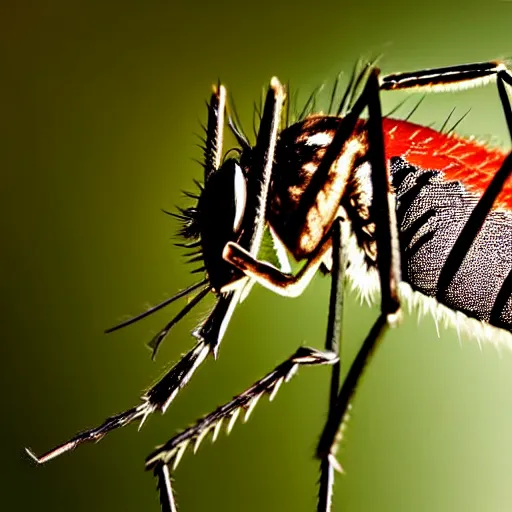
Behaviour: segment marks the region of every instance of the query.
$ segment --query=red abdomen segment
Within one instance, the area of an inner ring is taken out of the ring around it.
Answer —
[[[481,195],[488,186],[494,175],[501,166],[506,155],[501,149],[489,148],[480,143],[454,135],[448,135],[440,133],[430,128],[400,120],[385,118],[383,124],[386,152],[388,159],[395,156],[400,156],[412,165],[419,168],[442,171],[446,180],[455,180],[461,182],[467,190]],[[512,211],[512,179],[509,179],[501,193],[496,204],[507,208]]]

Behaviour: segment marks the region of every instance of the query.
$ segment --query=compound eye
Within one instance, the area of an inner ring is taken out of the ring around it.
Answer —
[[[234,184],[235,213],[233,227],[233,232],[237,233],[240,229],[245,211],[247,195],[246,182],[241,167],[235,162]]]

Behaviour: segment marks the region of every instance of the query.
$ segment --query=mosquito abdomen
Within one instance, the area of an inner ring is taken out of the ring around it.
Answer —
[[[443,270],[449,277],[448,284],[443,290],[440,286],[440,277],[449,255],[462,230],[479,200],[480,196],[467,188],[463,182],[449,179],[443,171],[424,169],[412,165],[403,157],[391,157],[390,168],[397,201],[397,218],[400,235],[403,279],[415,290],[432,297],[449,308],[490,324],[512,331],[512,304],[510,278],[512,271],[512,212],[504,208],[492,209],[487,216],[482,227],[474,238],[460,265]]]

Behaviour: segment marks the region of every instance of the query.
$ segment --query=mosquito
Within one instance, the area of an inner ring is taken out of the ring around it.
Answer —
[[[342,471],[336,455],[354,394],[365,370],[388,328],[400,322],[402,302],[410,301],[446,321],[490,341],[512,346],[512,182],[512,154],[453,134],[453,128],[445,132],[382,115],[380,97],[385,91],[404,90],[445,91],[495,82],[509,133],[512,139],[512,111],[507,90],[512,84],[512,71],[504,62],[492,61],[382,76],[374,62],[355,72],[342,95],[335,80],[327,114],[314,112],[314,94],[293,123],[285,88],[273,77],[265,97],[255,144],[249,143],[235,114],[227,114],[226,87],[215,85],[209,102],[204,151],[204,183],[199,185],[196,205],[180,211],[182,246],[192,251],[191,260],[201,264],[195,271],[206,277],[157,306],[106,331],[110,332],[136,322],[182,297],[192,296],[188,303],[150,342],[154,354],[173,326],[211,292],[218,298],[209,316],[192,332],[198,343],[145,394],[141,403],[37,457],[27,449],[33,459],[42,464],[86,442],[99,440],[113,430],[138,420],[141,424],[155,411],[164,412],[208,355],[215,357],[236,305],[246,297],[255,282],[282,296],[295,297],[303,292],[319,269],[332,276],[325,349],[302,347],[256,383],[156,449],[146,458],[146,466],[157,478],[162,512],[177,510],[170,478],[188,447],[196,449],[209,433],[215,441],[223,424],[229,432],[242,411],[246,421],[263,394],[273,399],[282,384],[288,381],[301,366],[330,366],[331,372],[327,419],[316,450],[320,465],[317,512],[331,512],[335,470]],[[380,314],[369,331],[343,382],[340,378],[340,352],[343,299],[347,281],[367,296],[380,295]],[[273,241],[279,265],[258,258],[266,232]],[[227,125],[238,142],[237,158],[223,154],[224,131]],[[304,264],[294,275],[290,270],[289,256]]]

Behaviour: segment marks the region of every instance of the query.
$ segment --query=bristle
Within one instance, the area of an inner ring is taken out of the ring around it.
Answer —
[[[251,414],[258,402],[261,396],[261,394],[259,394],[254,397],[249,403],[246,409],[246,412],[243,421],[244,423],[247,422]]]
[[[205,167],[205,163],[202,161],[196,158],[192,158],[192,161],[198,164],[204,169]]]
[[[356,78],[358,70],[361,66],[361,62],[362,61],[358,60],[354,67],[352,72],[351,77],[340,102],[336,112],[336,116],[345,115],[347,109],[350,102],[350,98],[352,93],[352,91]]]
[[[187,446],[194,441],[194,453],[205,437],[212,432],[212,443],[217,439],[222,425],[227,422],[225,433],[229,434],[243,409],[245,412],[244,423],[248,419],[261,397],[266,393],[272,400],[281,384],[291,377],[296,371],[300,365],[331,365],[338,361],[337,355],[332,352],[324,352],[302,346],[292,356],[246,390],[201,419],[195,424],[178,434],[166,443],[157,448],[146,460],[146,468],[151,469],[161,464],[173,464],[173,470],[181,458]]]
[[[255,101],[253,104],[254,109],[253,110],[252,125],[254,138],[256,139],[257,137],[259,124],[261,121],[261,110]]]
[[[199,249],[188,252],[184,254],[184,257],[191,257],[196,256],[202,252],[201,248],[199,248]]]
[[[228,125],[240,146],[245,150],[250,148],[251,146],[245,133],[242,127],[235,105],[233,97],[230,94],[231,114],[232,115],[228,115]]]
[[[211,289],[208,284],[204,289],[197,293],[175,317],[171,321],[167,323],[165,327],[158,332],[148,344],[149,348],[152,349],[152,358],[155,359],[159,346],[168,334],[171,328],[175,325],[195,307],[210,291]]]
[[[200,254],[186,260],[187,263],[195,263],[203,260],[203,255],[201,250],[199,253]]]
[[[445,133],[445,129],[451,117],[455,111],[457,107],[453,107],[439,130],[440,133]]]
[[[199,198],[199,196],[193,193],[186,191],[182,191],[182,194],[186,197],[196,200],[200,199]]]
[[[176,217],[176,214],[168,211],[164,209],[161,209],[161,211],[167,215],[174,217]]]
[[[188,446],[190,441],[189,440],[185,440],[177,449],[173,464],[173,471],[177,468]]]
[[[120,323],[106,330],[105,333],[110,333],[132,324],[142,319],[147,317],[165,307],[175,301],[189,294],[193,291],[200,287],[209,285],[206,279],[205,280],[198,282],[179,292],[159,304],[150,308],[146,311],[138,315]]]
[[[174,213],[162,210],[165,213],[177,219],[181,225],[179,228],[177,233],[179,237],[189,240],[196,240],[200,238],[200,231],[199,210],[195,207],[183,208],[177,207],[178,213]],[[192,198],[193,196],[187,193],[184,193]]]
[[[300,121],[312,113],[315,107],[316,103],[316,99],[319,93],[323,87],[323,84],[314,88],[305,104],[298,117]]]
[[[197,241],[196,241],[188,243],[175,243],[174,245],[177,247],[188,249],[200,247],[201,245],[201,241],[199,240]]]
[[[207,427],[197,435],[194,445],[193,450],[194,454],[196,453],[200,445],[208,433],[211,427]]]
[[[426,97],[426,95],[423,95],[413,108],[411,110],[408,114],[404,120],[408,121],[409,120],[410,120],[412,116],[417,110],[422,103]]]
[[[226,433],[228,436],[231,432],[238,417],[240,413],[240,408],[236,408],[233,412],[229,420],[228,424],[226,428]]]
[[[217,440],[220,430],[222,426],[223,420],[224,418],[221,417],[217,422],[214,427],[214,429],[211,441],[213,443]]]
[[[206,141],[207,142],[205,137],[196,133],[193,133],[193,135],[199,139],[202,144],[206,145]]]
[[[471,108],[469,108],[464,115],[463,115],[445,132],[448,134],[452,134],[460,123],[468,116],[471,111]]]

